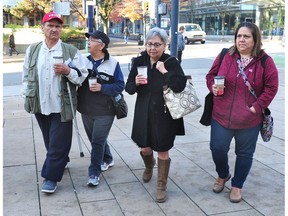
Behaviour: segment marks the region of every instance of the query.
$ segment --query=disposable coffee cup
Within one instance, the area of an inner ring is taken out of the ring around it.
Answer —
[[[143,84],[147,84],[148,83],[147,74],[147,66],[140,66],[138,67],[137,68],[138,73],[140,76],[141,74],[144,79],[145,77],[145,80]]]
[[[97,78],[95,77],[89,77],[88,79],[89,85],[90,88],[92,85],[97,83]]]
[[[53,64],[62,64],[63,62],[63,57],[61,56],[54,56],[53,59]]]
[[[215,84],[218,91],[218,95],[223,95],[224,91],[224,87],[225,77],[223,76],[215,76],[214,79],[214,84]]]

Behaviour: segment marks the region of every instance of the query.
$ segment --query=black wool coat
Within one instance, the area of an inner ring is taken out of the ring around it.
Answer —
[[[160,73],[156,68],[156,64],[151,65],[149,56],[145,51],[144,54],[134,59],[132,67],[126,84],[125,91],[132,95],[137,93],[137,96],[135,106],[131,139],[140,147],[147,147],[152,138],[153,142],[161,145],[160,149],[156,149],[156,151],[166,151],[173,147],[174,140],[176,135],[185,135],[183,118],[173,120],[168,109],[165,105],[163,95],[163,86],[167,85],[175,92],[180,92],[184,90],[187,79],[177,59],[173,57],[169,59],[170,55],[163,53],[159,60],[164,62],[167,58],[168,59],[165,63],[165,67],[168,72],[164,74]],[[147,66],[148,68],[147,75],[148,73],[148,84],[136,86],[135,79],[136,75],[138,74],[137,69],[138,66]],[[151,128],[153,128],[152,135],[151,134]]]

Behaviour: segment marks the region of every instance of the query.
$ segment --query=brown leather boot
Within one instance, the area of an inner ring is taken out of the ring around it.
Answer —
[[[166,189],[167,181],[170,165],[171,160],[170,158],[167,160],[162,160],[158,158],[158,173],[157,186],[156,201],[160,203],[165,202],[166,200]]]
[[[152,177],[153,173],[153,168],[155,164],[155,160],[153,155],[153,151],[151,155],[145,156],[144,156],[141,151],[140,154],[143,160],[145,165],[145,169],[143,173],[143,177],[142,177],[144,182],[149,182]]]

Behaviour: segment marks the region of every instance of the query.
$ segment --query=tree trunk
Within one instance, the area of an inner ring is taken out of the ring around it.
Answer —
[[[109,19],[108,19],[104,21],[104,24],[103,29],[104,33],[108,35]]]

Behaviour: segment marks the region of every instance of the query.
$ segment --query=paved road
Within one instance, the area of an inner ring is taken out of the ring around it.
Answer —
[[[198,216],[218,215],[223,216],[284,216],[285,161],[284,104],[284,61],[281,52],[273,52],[273,55],[279,55],[278,63],[280,82],[279,90],[270,107],[275,121],[274,135],[269,143],[264,143],[259,136],[252,169],[243,189],[243,201],[238,204],[229,203],[228,197],[230,186],[229,181],[221,194],[214,194],[211,189],[216,176],[209,148],[209,127],[202,126],[199,122],[203,107],[184,118],[185,124],[186,136],[177,137],[174,148],[170,150],[172,162],[168,182],[168,199],[166,203],[160,204],[154,201],[157,168],[154,169],[154,175],[149,183],[142,183],[141,176],[143,169],[143,164],[139,155],[139,150],[130,138],[135,96],[124,94],[129,107],[129,113],[127,118],[120,120],[115,120],[108,140],[114,156],[115,166],[102,174],[99,186],[94,189],[86,187],[87,175],[87,169],[89,164],[90,146],[78,114],[77,116],[85,157],[80,159],[77,140],[74,135],[70,156],[71,161],[55,194],[48,196],[40,192],[42,180],[40,174],[45,152],[40,130],[34,117],[26,113],[23,109],[23,100],[19,95],[20,85],[6,85],[3,89],[3,216],[22,216],[88,216],[92,215],[105,216],[140,216],[144,215],[157,216],[185,216],[189,215]],[[199,97],[202,103],[207,92],[205,81],[205,75],[221,46],[215,45],[215,50],[206,50],[199,46],[193,44],[191,53],[185,52],[183,66],[186,73],[191,74]],[[234,153],[234,147],[232,144],[229,156],[231,170],[233,174],[235,160]],[[121,59],[121,64],[127,64],[129,56]]]

